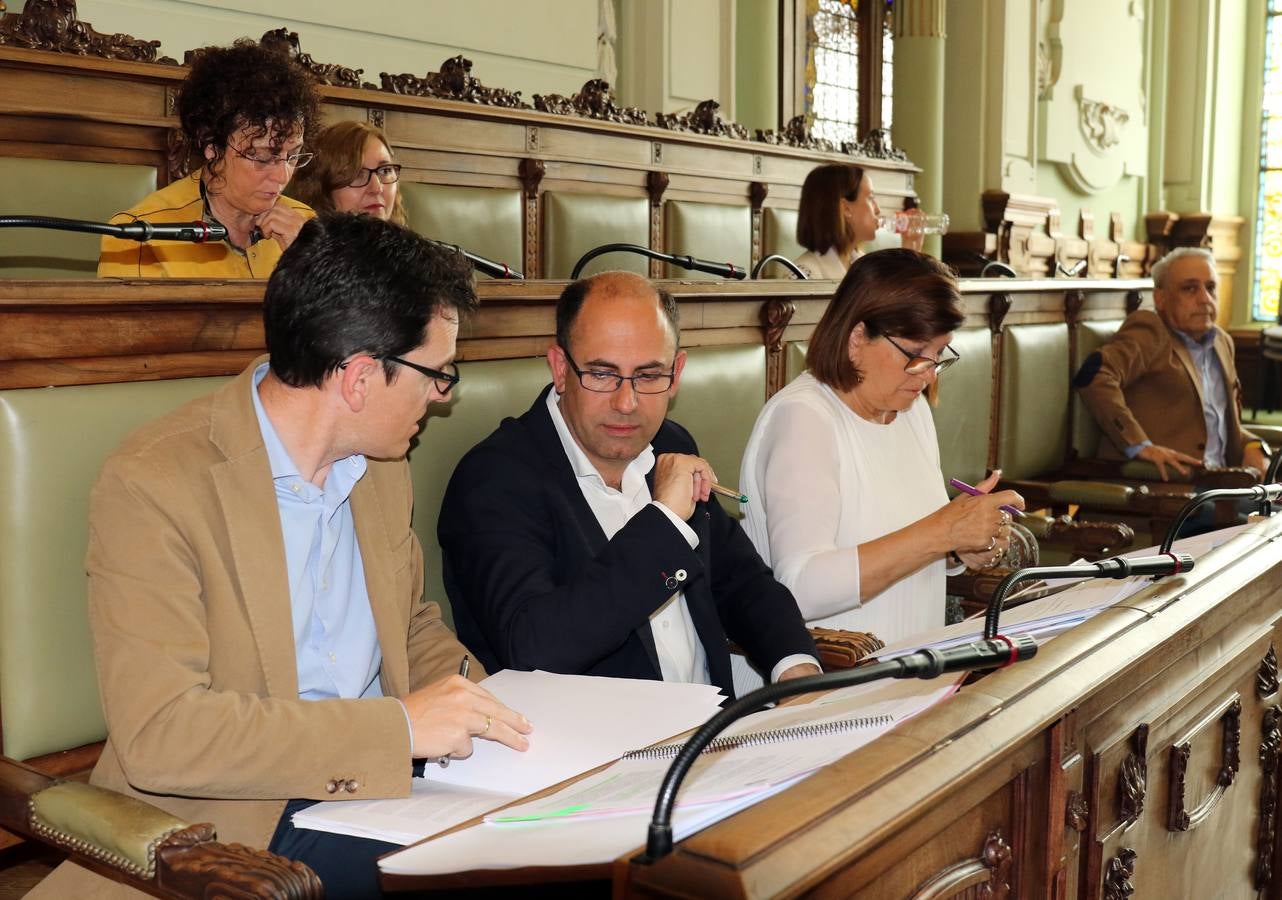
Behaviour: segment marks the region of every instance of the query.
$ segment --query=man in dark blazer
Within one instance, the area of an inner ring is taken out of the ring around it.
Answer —
[[[460,638],[492,670],[504,667],[609,676],[707,682],[733,694],[727,636],[768,676],[775,680],[818,673],[814,647],[791,593],[776,581],[741,529],[709,495],[716,477],[685,428],[664,418],[684,368],[673,299],[640,276],[615,271],[577,282],[564,291],[557,309],[557,342],[546,353],[553,380],[525,415],[507,420],[461,460],[447,488],[438,523],[446,586]]]
[[[1168,465],[1183,477],[1196,467],[1250,466],[1263,473],[1268,465],[1264,443],[1241,426],[1241,386],[1235,369],[1233,339],[1216,325],[1218,307],[1216,270],[1211,252],[1200,248],[1177,248],[1153,266],[1155,312],[1140,309],[1130,315],[1114,337],[1086,359],[1073,381],[1078,393],[1108,440],[1101,443],[1099,453],[1102,458],[1138,458],[1154,463],[1165,481]]]

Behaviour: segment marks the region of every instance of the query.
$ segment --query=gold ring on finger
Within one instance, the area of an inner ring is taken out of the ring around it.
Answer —
[[[486,714],[485,719],[485,726],[483,730],[477,734],[478,737],[482,737],[486,735],[490,729],[492,724],[492,717]]]

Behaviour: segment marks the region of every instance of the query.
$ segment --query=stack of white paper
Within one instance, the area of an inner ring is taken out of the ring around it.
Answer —
[[[322,802],[293,815],[295,826],[400,843],[410,843],[614,760],[630,750],[672,737],[703,723],[717,711],[722,698],[716,686],[506,670],[487,678],[481,684],[507,706],[523,713],[534,724],[529,750],[522,753],[492,741],[476,740],[472,756],[441,768],[429,764],[425,779],[414,779],[409,799]]]
[[[660,782],[671,760],[624,760],[540,800],[508,809],[478,825],[410,847],[380,860],[380,868],[387,873],[428,875],[482,869],[603,864],[643,844]],[[819,768],[855,750],[894,726],[888,725],[710,754],[700,758],[681,790],[673,818],[674,836],[677,840],[795,784]],[[955,692],[961,676],[949,676],[929,682],[919,680],[875,683],[835,692],[813,703],[776,708],[742,720],[726,733],[750,733],[835,720],[853,715],[870,716],[886,712],[897,724]]]

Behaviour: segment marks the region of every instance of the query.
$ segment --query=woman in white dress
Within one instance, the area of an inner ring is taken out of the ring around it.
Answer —
[[[926,389],[958,356],[948,344],[963,319],[955,278],[942,263],[912,250],[888,249],[863,256],[851,267],[815,330],[807,352],[807,371],[771,398],[761,412],[744,453],[740,485],[749,498],[743,527],[778,579],[792,590],[809,624],[872,632],[887,643],[944,624],[946,568],[965,565],[977,569],[991,566],[1008,547],[1010,516],[999,506],[1023,507],[1023,499],[1012,490],[948,500]],[[995,486],[999,472],[977,486],[986,493]]]
[[[841,280],[860,253],[857,245],[873,240],[877,232],[881,213],[870,177],[863,168],[850,163],[825,164],[810,171],[803,184],[799,205],[796,239],[807,251],[793,260],[809,279]],[[917,250],[922,247],[923,235],[919,230],[903,234],[904,246]]]

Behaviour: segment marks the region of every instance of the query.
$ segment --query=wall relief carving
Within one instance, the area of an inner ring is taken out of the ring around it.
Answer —
[[[1130,114],[1124,109],[1079,95],[1079,125],[1089,145],[1098,152],[1106,153],[1119,144],[1122,138],[1122,131],[1130,119]]]
[[[4,3],[0,1],[0,46],[6,46],[137,62],[150,62],[176,66],[176,60],[158,55],[159,41],[145,41],[126,34],[104,34],[97,31],[89,24],[79,20],[76,0],[27,0],[22,13],[7,13]]]

